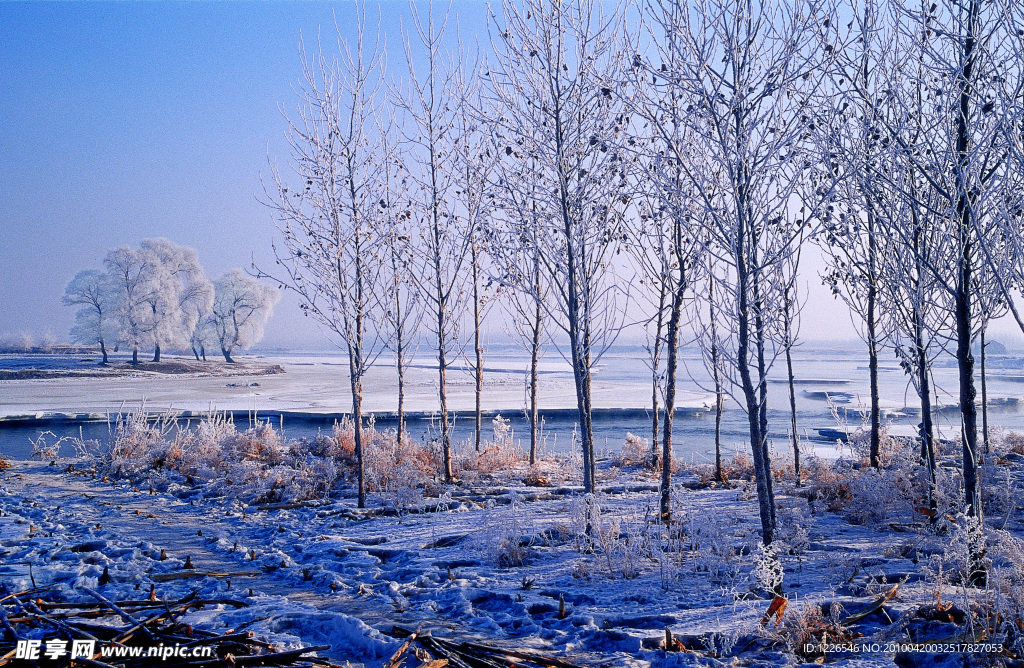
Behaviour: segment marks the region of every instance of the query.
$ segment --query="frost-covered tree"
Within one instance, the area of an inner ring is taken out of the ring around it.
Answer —
[[[806,138],[817,122],[813,107],[824,77],[823,58],[816,45],[814,29],[820,17],[812,3],[750,2],[743,0],[677,0],[650,7],[657,40],[665,45],[657,61],[645,65],[667,92],[665,97],[681,108],[689,142],[669,144],[690,192],[696,193],[707,236],[707,249],[720,269],[713,274],[722,281],[714,289],[716,314],[728,325],[723,330],[731,335],[719,352],[729,368],[734,395],[747,413],[764,544],[769,545],[775,537],[776,517],[768,442],[767,377],[778,350],[771,336],[785,279],[781,264],[794,250],[793,242],[816,208],[791,219],[791,210],[809,190],[818,201],[830,193],[829,172],[810,186],[818,161],[809,157]],[[661,134],[671,137],[671,124],[652,113],[646,116],[661,125]]]
[[[922,188],[910,195],[947,227],[946,242],[954,253],[939,264],[929,260],[923,264],[952,301],[952,337],[956,352],[963,449],[962,455],[966,513],[980,520],[982,516],[973,339],[979,319],[978,274],[982,267],[993,262],[990,247],[991,231],[1000,224],[1006,198],[1014,198],[1012,186],[1018,166],[1010,159],[1011,147],[1019,133],[1019,101],[1024,85],[1024,63],[1020,57],[1020,37],[1024,29],[1018,9],[1004,3],[989,3],[982,0],[940,0],[907,5],[893,2],[885,6],[893,35],[886,85],[872,90],[851,79],[849,89],[880,110],[878,129],[916,177],[907,182]],[[980,585],[986,578],[982,551],[971,554],[970,581]],[[898,189],[899,183],[893,178],[885,185]],[[901,233],[905,240],[911,229],[903,226]]]
[[[108,365],[108,357],[106,344],[113,336],[113,312],[112,294],[108,287],[107,275],[98,270],[85,270],[77,274],[68,285],[61,303],[70,306],[80,306],[75,316],[75,323],[71,330],[72,340],[84,344],[99,344],[102,356],[102,365]]]
[[[549,297],[543,304],[551,323],[562,331],[570,344],[567,357],[573,368],[582,447],[584,488],[591,493],[595,488],[595,464],[592,417],[591,376],[596,363],[618,333],[625,308],[616,300],[625,293],[624,284],[615,279],[613,259],[623,234],[622,227],[629,192],[627,155],[616,149],[629,119],[615,82],[623,82],[619,14],[603,15],[597,1],[562,3],[547,0],[507,1],[493,29],[494,62],[486,68],[486,93],[492,139],[502,161],[497,168],[499,187],[519,189],[521,198],[535,198],[538,208],[536,225],[524,226],[505,238],[509,249],[531,248],[540,262]],[[521,291],[533,291],[531,275],[518,271]],[[529,176],[535,169],[541,178]]]
[[[467,300],[466,273],[472,238],[460,223],[454,200],[457,165],[454,143],[457,139],[458,123],[454,102],[459,99],[457,65],[447,61],[442,45],[449,14],[438,17],[431,2],[423,14],[413,5],[413,27],[418,44],[418,53],[408,35],[404,40],[408,73],[404,90],[395,99],[404,119],[403,128],[408,161],[413,219],[417,234],[412,249],[415,268],[412,273],[425,313],[423,323],[430,333],[438,367],[438,397],[443,476],[448,484],[453,481],[450,413],[448,406],[448,371],[461,348],[459,325]]]
[[[214,330],[217,342],[227,363],[235,363],[232,355],[236,350],[250,347],[262,338],[264,327],[280,297],[279,290],[263,284],[239,269],[233,269],[214,283],[215,295],[210,316],[210,321]]]
[[[413,277],[414,265],[412,251],[414,232],[412,224],[412,205],[409,198],[409,177],[401,154],[394,140],[393,119],[389,119],[389,127],[381,127],[379,131],[381,156],[380,172],[382,180],[377,214],[383,247],[381,286],[386,288],[383,300],[381,325],[384,332],[384,345],[394,355],[397,375],[397,437],[400,444],[405,438],[405,393],[406,373],[417,348],[416,334],[424,314],[416,283]]]
[[[288,137],[294,181],[274,172],[275,193],[269,194],[267,204],[273,209],[284,242],[273,249],[282,274],[261,273],[278,281],[299,296],[303,310],[339,338],[348,355],[357,465],[357,506],[365,506],[365,486],[363,462],[362,384],[366,371],[383,350],[381,322],[382,292],[383,234],[378,226],[382,184],[375,115],[381,84],[381,56],[377,46],[364,50],[363,35],[366,18],[360,13],[355,44],[339,43],[340,58],[329,58],[320,51],[310,61],[303,55],[303,82],[298,90],[299,104],[296,114],[288,119]]]
[[[154,362],[160,362],[162,346],[185,345],[190,339],[203,314],[209,311],[214,297],[213,285],[206,277],[200,264],[195,249],[177,244],[163,238],[142,240],[141,250],[152,255],[156,259],[150,278],[151,291],[147,300],[151,309],[150,335],[154,346]]]
[[[664,427],[661,434],[660,457],[656,442],[653,460],[661,463],[660,513],[663,521],[671,522],[671,482],[673,443],[673,429],[679,369],[679,349],[684,338],[686,304],[703,270],[704,238],[703,205],[692,181],[685,176],[678,157],[689,140],[689,129],[682,119],[684,112],[676,92],[648,85],[651,76],[638,60],[632,70],[637,77],[636,88],[646,92],[637,110],[644,118],[648,136],[628,139],[622,150],[636,150],[635,177],[639,194],[634,199],[637,211],[629,237],[629,247],[655,308],[649,319],[655,323],[655,329],[651,362],[656,381],[653,408],[655,416],[654,435],[657,440],[657,395],[662,395],[664,403]],[[663,369],[659,363],[662,352],[665,356]]]
[[[153,325],[153,302],[158,298],[153,295],[160,289],[153,277],[157,271],[159,261],[153,253],[145,250],[136,250],[129,247],[121,247],[108,252],[104,260],[106,268],[114,317],[118,331],[118,340],[123,342],[132,352],[132,365],[138,365],[138,349],[151,340]]]

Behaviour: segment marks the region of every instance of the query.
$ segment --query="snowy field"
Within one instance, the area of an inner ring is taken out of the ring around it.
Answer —
[[[369,510],[356,509],[351,499],[330,497],[299,503],[253,503],[171,472],[152,471],[120,480],[107,479],[92,461],[58,461],[53,464],[18,462],[0,478],[0,581],[7,592],[42,587],[73,601],[86,586],[113,600],[136,598],[152,586],[163,599],[175,599],[197,590],[202,598],[232,598],[246,605],[194,612],[187,622],[214,631],[242,626],[282,648],[330,644],[325,658],[381,667],[402,643],[400,628],[426,630],[445,638],[485,640],[509,648],[539,650],[580,666],[793,665],[825,659],[832,665],[961,665],[962,655],[939,651],[824,654],[806,645],[824,640],[946,642],[984,639],[957,611],[976,610],[995,593],[1021,596],[1024,561],[1012,562],[1022,531],[1019,508],[991,521],[1007,530],[990,534],[989,554],[999,569],[1003,590],[972,591],[941,575],[957,569],[957,528],[938,534],[898,502],[889,510],[830,511],[819,483],[818,499],[779,480],[781,584],[789,603],[781,617],[762,620],[772,602],[764,584],[775,576],[759,572],[758,521],[753,483],[737,479],[724,487],[695,490],[699,476],[689,471],[678,472],[673,527],[657,524],[657,483],[652,474],[623,462],[601,461],[599,494],[585,498],[569,468],[548,460],[532,473],[522,466],[506,473],[466,475],[462,484],[436,489],[434,496],[372,496]],[[679,647],[665,651],[666,629]],[[1021,483],[1021,457],[1011,473]]]

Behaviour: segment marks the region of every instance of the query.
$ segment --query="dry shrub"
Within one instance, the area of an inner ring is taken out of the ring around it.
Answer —
[[[1002,438],[999,449],[1002,454],[1011,453],[1019,455],[1024,455],[1024,434],[1017,432],[1009,431]]]
[[[11,463],[9,459],[2,454],[0,454],[0,472],[6,471],[11,468]]]
[[[808,479],[807,496],[813,510],[816,503],[821,503],[829,512],[841,512],[852,497],[851,488],[851,480],[854,474],[853,470],[846,461],[840,460],[831,463],[816,457],[812,457],[807,460],[804,469]]]
[[[825,655],[818,649],[826,643],[841,643],[849,641],[858,636],[840,622],[844,610],[840,604],[834,603],[825,610],[822,603],[805,602],[798,611],[791,609],[783,614],[782,618],[775,627],[768,626],[764,634],[775,640],[783,642],[795,656],[807,659],[816,659]]]
[[[620,466],[629,466],[644,465],[650,463],[651,459],[650,440],[629,432],[628,431],[621,450],[615,462]]]

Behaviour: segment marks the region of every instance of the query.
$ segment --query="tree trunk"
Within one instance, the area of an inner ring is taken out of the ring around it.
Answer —
[[[765,483],[767,490],[767,503],[773,529],[777,527],[776,506],[774,499],[774,483],[770,455],[768,447],[767,388],[767,371],[765,355],[765,339],[759,276],[753,286],[755,301],[755,343],[757,351],[757,364],[759,379],[758,413],[760,432],[762,456],[765,472]]]
[[[200,352],[202,359],[203,362],[206,362],[207,360],[205,352],[205,346],[201,345],[200,348]]]
[[[481,322],[477,252],[474,244],[472,251],[472,270],[473,292],[474,342],[475,364],[474,370],[475,390],[475,415],[474,438],[475,450],[478,454],[481,450],[482,428],[482,398],[483,368],[482,363],[483,350],[481,344]]]
[[[788,340],[789,332],[789,324],[787,315],[786,329],[787,343],[785,349],[787,368],[791,417],[791,435],[794,458],[795,485],[800,488],[801,484],[800,455],[799,448],[799,442],[795,393],[795,382],[792,363],[791,350],[791,345]]]
[[[441,426],[441,436],[443,472],[445,483],[450,484],[454,481],[451,447],[451,439],[446,391],[446,374],[447,366],[446,353],[442,335],[439,339],[438,353],[439,373],[439,403]],[[443,315],[439,321],[443,324]]]
[[[784,343],[791,414],[791,436],[794,459],[795,486],[801,487],[801,480],[799,443],[795,389],[795,380],[793,370],[791,351],[793,342],[791,332],[792,304],[789,297],[787,288],[784,298],[785,302],[784,325]]]
[[[539,357],[542,309],[539,299],[535,303],[534,323],[532,329],[531,354],[530,383],[529,393],[530,409],[530,455],[529,461],[531,466],[536,464],[539,437],[538,430],[539,411],[538,394]]]
[[[868,283],[866,320],[869,361],[870,423],[870,466],[879,469],[881,427],[878,373],[878,350],[876,313],[877,291],[875,269],[876,257],[876,243],[875,238],[874,215],[869,205],[868,216],[868,243],[869,247],[868,266]]]
[[[744,245],[745,231],[738,235],[736,252],[737,264],[738,297],[737,314],[738,327],[737,344],[737,363],[743,395],[745,401],[758,496],[763,545],[770,545],[774,539],[775,526],[769,482],[770,476],[770,463],[765,460],[764,437],[762,433],[757,391],[752,380],[750,366],[750,344],[751,340],[748,275]]]
[[[661,468],[660,513],[662,521],[668,524],[671,520],[672,437],[674,418],[676,386],[676,372],[679,338],[679,324],[685,289],[685,284],[681,278],[672,296],[671,309],[668,320],[666,345],[667,359],[666,366],[665,419],[662,439]],[[685,267],[679,266],[679,272],[685,271]]]
[[[155,346],[153,362],[160,362],[161,356],[161,348],[158,342]]]
[[[928,366],[927,351],[924,343],[923,332],[919,310],[915,307],[915,341],[919,390],[922,415],[922,421],[920,429],[921,441],[921,459],[925,466],[929,489],[929,507],[932,522],[937,521],[936,476],[935,438],[930,395],[930,382],[928,374]]]
[[[711,350],[712,375],[715,388],[715,456],[716,478],[719,482],[724,482],[724,478],[722,466],[721,439],[722,399],[722,385],[718,359],[719,355],[717,343],[717,330],[714,297],[714,276],[709,273],[709,295]]]
[[[652,393],[651,397],[652,413],[652,435],[650,459],[650,466],[653,470],[657,470],[659,463],[659,402],[658,398],[659,384],[659,372],[663,322],[667,289],[666,281],[662,280],[660,286],[655,335],[651,361],[652,365]]]
[[[133,346],[132,359],[132,365],[137,367],[139,363],[138,358],[138,348],[136,345],[134,348]]]
[[[354,429],[354,443],[357,468],[357,508],[365,508],[365,490],[363,436],[362,429],[362,412],[361,407],[362,401],[361,370],[361,361],[358,357],[358,351],[352,351],[350,345],[350,381],[352,398]]]
[[[196,361],[200,361],[200,356],[198,351],[194,345],[190,347],[192,351],[196,360]]]
[[[978,472],[978,456],[976,392],[974,382],[974,358],[971,350],[972,334],[972,314],[973,246],[972,242],[973,210],[967,175],[971,172],[970,139],[970,105],[974,92],[974,64],[976,57],[976,37],[980,4],[978,0],[971,0],[969,4],[967,32],[962,42],[962,68],[957,75],[959,95],[955,134],[957,162],[957,197],[956,201],[957,225],[958,274],[954,298],[955,329],[956,333],[960,407],[962,418],[963,471],[965,494],[965,513],[983,522],[983,513]],[[971,545],[970,582],[976,586],[984,586],[987,580],[984,562],[984,545]]]
[[[235,363],[231,355],[231,352],[226,348],[222,346],[221,351],[227,363]]]
[[[108,354],[103,340],[99,339],[100,348],[101,348],[102,359],[101,366],[108,366]]]
[[[987,384],[986,361],[986,340],[985,333],[986,327],[983,325],[980,330],[980,373],[981,377],[982,413],[983,451],[987,455],[990,451],[988,416]]]
[[[403,443],[405,436],[404,405],[404,398],[405,368],[403,362],[403,342],[401,334],[399,332],[397,342],[397,368],[398,380],[397,384],[398,402],[397,420],[398,420],[397,435],[399,446]]]

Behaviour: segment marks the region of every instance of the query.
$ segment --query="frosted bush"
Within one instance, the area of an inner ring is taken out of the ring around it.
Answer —
[[[569,526],[574,536],[575,546],[578,551],[590,553],[595,551],[595,547],[600,540],[600,533],[602,529],[602,522],[600,505],[595,494],[589,493],[572,498],[569,504]]]
[[[991,596],[987,617],[993,621],[998,638],[1013,652],[1017,654],[1024,652],[1024,541],[1004,531],[994,530],[993,537],[992,553],[994,564],[990,572],[989,581]]]
[[[766,546],[760,542],[753,554],[754,564],[751,574],[752,581],[755,585],[768,592],[776,592],[781,591],[781,587],[784,577],[783,567],[778,557],[777,549],[773,544]]]
[[[481,546],[487,558],[501,568],[519,567],[525,564],[529,555],[529,539],[525,537],[533,533],[522,517],[521,500],[518,494],[512,491],[510,504],[502,508],[489,508],[482,515],[483,526]]]
[[[972,573],[978,566],[974,557],[984,554],[986,542],[983,526],[980,519],[959,512],[954,519],[953,525],[949,529],[951,533],[950,539],[942,556],[944,569],[955,576],[960,581],[968,581]]]
[[[512,436],[511,423],[509,419],[502,418],[500,414],[496,414],[492,421],[493,439],[495,444],[499,446],[506,446],[511,445]]]
[[[618,458],[618,463],[625,466],[643,464],[650,460],[650,447],[649,440],[635,434],[627,432],[622,449]]]
[[[705,572],[716,577],[724,575],[736,575],[736,565],[731,562],[734,552],[731,542],[732,538],[728,533],[722,530],[721,519],[708,513],[697,513],[687,517],[684,525],[689,548],[693,556],[693,567],[695,572]]]

